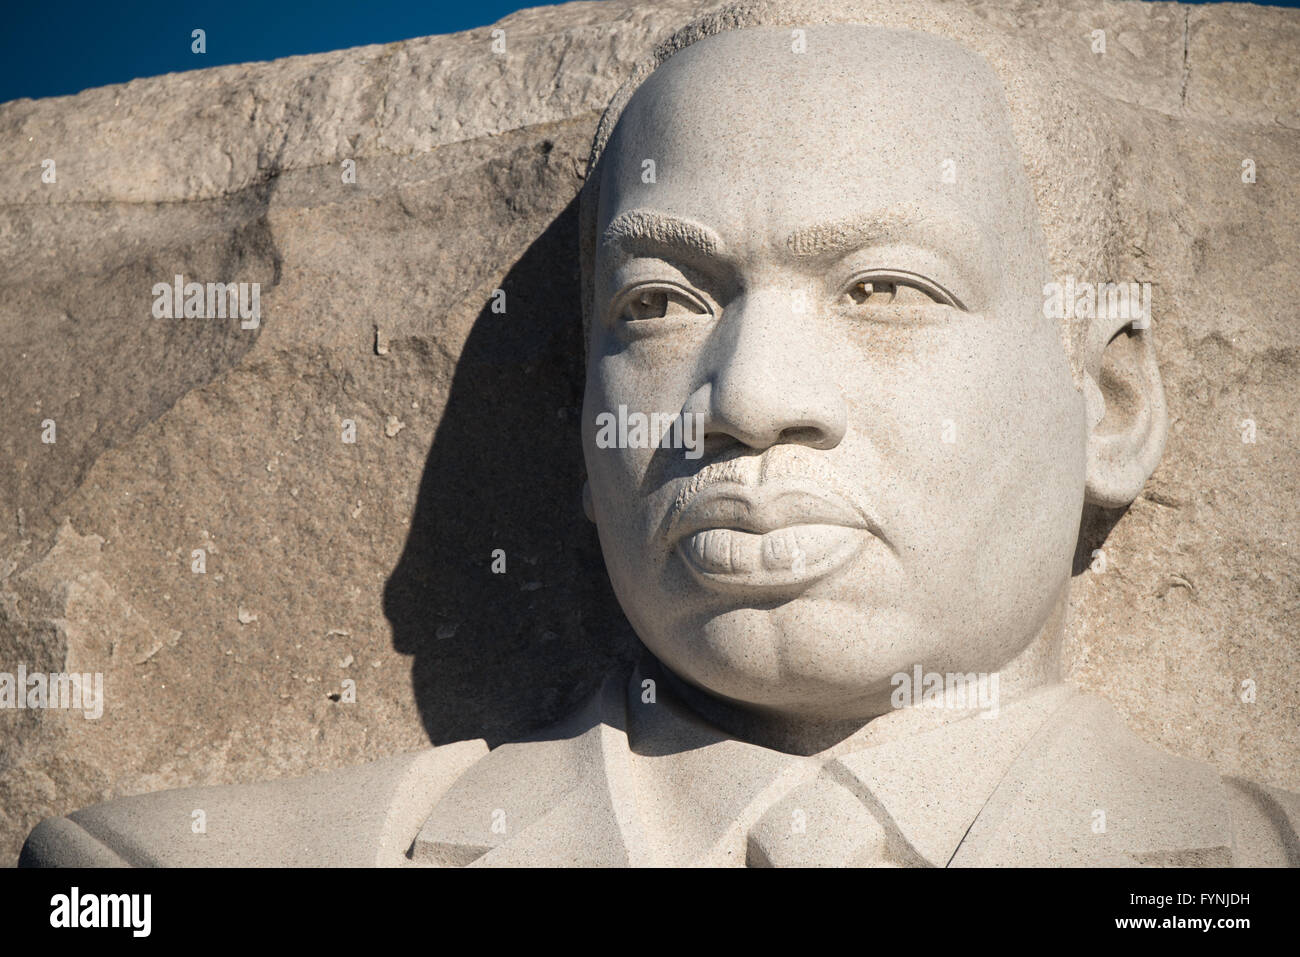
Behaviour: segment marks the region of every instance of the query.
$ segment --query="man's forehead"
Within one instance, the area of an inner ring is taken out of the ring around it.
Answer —
[[[764,79],[779,73],[778,86],[797,76],[812,77],[818,83],[841,72],[847,78],[864,72],[873,79],[957,86],[974,79],[996,90],[1000,84],[986,61],[977,53],[946,36],[914,30],[854,23],[813,24],[805,28],[762,26],[723,31],[694,42],[666,60],[642,86],[643,90],[676,77],[689,77],[688,82]]]
[[[698,42],[673,56],[645,81],[628,103],[606,152],[602,188],[602,228],[620,212],[646,207],[706,222],[726,233],[788,235],[807,225],[910,204],[927,208],[964,209],[973,220],[992,222],[1008,204],[1007,192],[1023,183],[1000,82],[980,57],[947,39],[929,34],[858,25],[807,27],[804,52],[795,52],[792,29],[768,27],[729,31]]]

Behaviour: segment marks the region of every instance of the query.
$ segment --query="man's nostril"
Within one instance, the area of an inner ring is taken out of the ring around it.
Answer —
[[[785,428],[780,434],[779,441],[792,444],[801,444],[815,447],[824,443],[826,435],[823,429],[811,426]]]

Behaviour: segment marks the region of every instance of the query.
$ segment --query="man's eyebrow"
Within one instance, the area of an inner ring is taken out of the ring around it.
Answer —
[[[819,223],[796,230],[787,237],[786,247],[796,258],[809,259],[842,254],[872,243],[886,242],[913,235],[938,249],[955,248],[956,253],[971,252],[983,259],[990,252],[985,234],[974,221],[955,211],[924,211],[911,204],[900,204],[880,212],[846,217]]]
[[[602,235],[601,246],[626,255],[646,255],[659,256],[685,252],[711,257],[717,256],[723,244],[717,233],[705,226],[685,219],[645,209],[634,209],[620,214],[611,221]]]

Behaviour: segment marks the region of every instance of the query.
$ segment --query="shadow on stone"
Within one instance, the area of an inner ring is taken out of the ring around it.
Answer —
[[[577,256],[577,199],[534,241],[500,284],[506,295],[506,313],[492,313],[490,300],[476,319],[456,369],[448,401],[426,462],[407,543],[385,587],[384,606],[398,652],[412,657],[413,690],[424,727],[433,745],[483,736],[492,747],[560,718],[593,690],[607,672],[632,659],[638,646],[608,583],[594,526],[582,513],[580,494],[584,475],[579,430],[584,375]],[[505,573],[494,572],[494,550],[504,552]]]
[[[1101,548],[1114,527],[1127,512],[1129,508],[1107,509],[1088,504],[1083,509],[1078,538],[1072,564],[1072,577],[1078,576],[1089,570],[1093,559],[1093,551]]]

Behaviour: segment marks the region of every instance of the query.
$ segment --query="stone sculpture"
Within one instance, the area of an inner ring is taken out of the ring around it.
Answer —
[[[598,133],[581,213],[588,379],[582,423],[588,479],[583,505],[597,527],[614,592],[649,654],[632,675],[616,674],[566,722],[492,750],[473,740],[316,777],[244,786],[178,790],[117,801],[43,822],[26,842],[23,864],[736,865],[990,866],[1295,864],[1300,798],[1155,750],[1133,735],[1105,702],[1060,682],[1059,647],[1082,509],[1131,503],[1162,456],[1168,420],[1148,322],[1129,313],[1045,317],[1043,291],[1051,281],[1046,240],[1000,78],[981,56],[945,36],[866,24],[784,25],[739,12],[686,31],[616,98]],[[205,810],[206,834],[191,833],[193,810]]]

